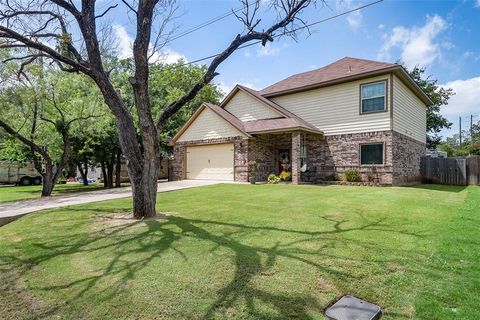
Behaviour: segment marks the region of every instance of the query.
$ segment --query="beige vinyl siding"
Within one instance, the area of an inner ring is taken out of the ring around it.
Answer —
[[[398,77],[394,76],[393,95],[393,130],[423,143],[426,143],[426,105],[401,81]]]
[[[205,108],[183,133],[177,140],[178,142],[185,141],[222,138],[239,136],[243,136],[243,134],[225,120],[209,109]]]
[[[331,86],[272,98],[273,101],[323,131],[325,135],[331,135],[355,133],[390,130],[390,97],[389,82],[387,85],[387,111],[383,112],[364,114],[360,114],[360,85],[364,83],[368,83],[377,81],[388,80],[390,76],[386,75]]]
[[[239,90],[230,100],[225,107],[225,111],[226,110],[242,121],[249,121],[282,117],[284,117],[276,111],[259,101],[243,91]]]

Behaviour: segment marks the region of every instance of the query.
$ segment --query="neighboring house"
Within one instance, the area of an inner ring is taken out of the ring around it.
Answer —
[[[172,140],[174,146],[173,179],[203,179],[241,181],[248,181],[250,174],[249,161],[256,161],[258,166],[257,180],[265,180],[270,173],[279,174],[282,170],[292,171],[292,183],[314,182],[352,168],[360,171],[363,180],[396,185],[420,182],[420,160],[426,150],[426,107],[432,103],[400,65],[346,57],[322,68],[294,75],[261,90],[257,91],[238,85],[230,92],[219,106],[203,103]]]

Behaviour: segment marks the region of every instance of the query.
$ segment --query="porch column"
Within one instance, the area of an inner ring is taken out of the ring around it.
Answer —
[[[292,171],[292,184],[299,184],[301,181],[301,175],[300,171],[301,165],[301,133],[297,131],[292,133],[292,153],[291,157]]]

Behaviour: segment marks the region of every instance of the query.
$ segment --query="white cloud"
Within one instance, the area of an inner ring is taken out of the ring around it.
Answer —
[[[150,59],[150,62],[156,62],[160,61],[164,63],[169,64],[176,63],[177,61],[181,59],[185,61],[186,62],[187,60],[185,56],[169,48],[165,48],[159,53],[155,51]],[[151,50],[153,49],[152,47]]]
[[[360,11],[355,11],[348,15],[347,18],[346,18],[349,25],[352,29],[356,30],[360,27],[362,23],[363,17]]]
[[[134,39],[129,35],[127,31],[123,26],[119,25],[114,25],[113,27],[116,37],[118,41],[118,45],[117,50],[120,58],[122,59],[132,57],[132,53],[133,43]],[[185,56],[169,48],[165,48],[160,52],[155,51],[152,45],[150,45],[150,49],[153,53],[149,61],[150,62],[158,62],[160,61],[168,64],[177,62],[180,58],[187,62],[187,60]]]
[[[479,61],[480,61],[480,54],[476,54],[476,53],[471,51],[467,51],[463,53],[462,57],[464,57],[466,59],[471,59],[476,62]]]
[[[268,42],[267,42],[265,46],[261,46],[257,51],[257,55],[260,56],[274,56],[279,54],[280,50],[278,47],[273,45]]]
[[[258,87],[258,86],[251,82],[240,82],[239,84],[251,89],[258,91],[262,89]]]
[[[446,88],[452,88],[456,94],[450,98],[448,105],[442,107],[442,113],[446,116],[464,116],[472,114],[478,114],[480,111],[480,76],[464,80],[455,80],[439,86]]]
[[[475,7],[480,8],[480,0],[476,0]]]
[[[400,56],[402,60],[408,68],[412,68],[417,65],[424,67],[431,64],[440,57],[440,46],[436,37],[447,28],[447,23],[442,17],[435,15],[433,16],[427,16],[427,20],[424,26],[419,27],[415,26],[408,28],[402,26],[398,26],[393,29],[391,33],[384,35],[384,43],[379,53],[379,59],[386,60],[391,60],[391,50],[394,48],[400,48],[401,52]]]
[[[117,50],[119,55],[121,59],[127,58],[132,56],[132,50],[133,40],[127,32],[125,28],[123,26],[119,25],[114,25],[113,27],[118,43]]]
[[[385,27],[385,25],[383,24],[379,24],[378,27],[378,29],[383,30]]]
[[[233,88],[233,87],[228,85],[221,81],[216,83],[217,86],[224,94],[225,97]]]
[[[362,24],[363,20],[363,16],[360,10],[358,10],[348,14],[346,18],[348,24],[353,30],[357,30]],[[353,0],[345,0],[341,1],[336,1],[336,10],[339,12],[344,12],[348,10],[351,10],[360,5],[357,1]]]
[[[216,84],[223,92],[225,97],[231,90],[232,90],[237,83],[232,83],[228,84],[222,80],[218,80],[218,82],[216,82]],[[261,90],[261,88],[257,88],[259,87],[251,82],[244,82],[240,81],[242,82],[238,82],[238,84],[254,90]],[[256,80],[255,78],[254,81]]]

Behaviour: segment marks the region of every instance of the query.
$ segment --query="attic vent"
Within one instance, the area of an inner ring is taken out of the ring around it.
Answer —
[[[352,67],[350,64],[348,67],[348,73],[351,73],[352,71]]]

